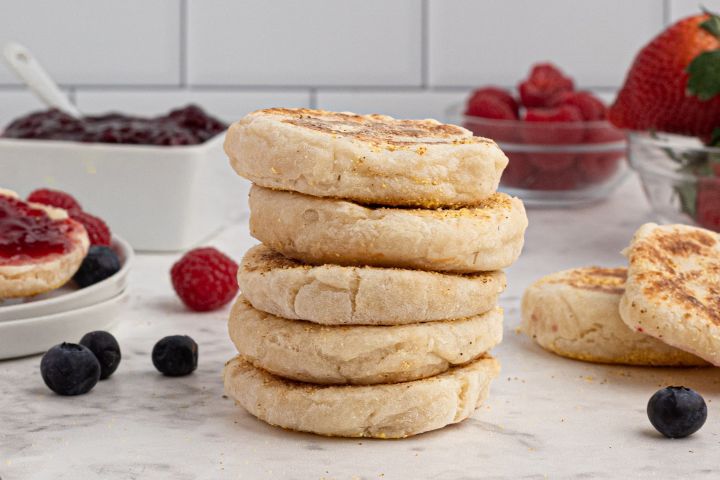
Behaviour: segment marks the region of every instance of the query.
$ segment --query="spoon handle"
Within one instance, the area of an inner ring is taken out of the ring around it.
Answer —
[[[17,43],[11,42],[5,45],[3,51],[6,62],[9,66],[28,87],[47,105],[58,109],[74,117],[78,118],[82,116],[78,109],[74,106],[32,54],[27,48]]]

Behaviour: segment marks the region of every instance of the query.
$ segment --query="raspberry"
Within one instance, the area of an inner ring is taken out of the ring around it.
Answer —
[[[526,143],[535,144],[574,144],[582,142],[585,135],[584,127],[579,127],[576,125],[565,125],[570,122],[578,122],[582,121],[580,111],[577,107],[569,105],[564,105],[556,108],[528,109],[525,116],[526,123],[522,130],[524,139]]]
[[[71,212],[74,211],[81,211],[82,208],[75,198],[65,192],[49,189],[38,189],[29,194],[27,201],[64,209]]]
[[[475,90],[468,101],[468,104],[466,114],[470,115],[483,116],[472,113],[475,109],[475,103],[484,98],[493,98],[507,105],[514,114],[514,118],[518,119],[519,106],[517,102],[507,90],[495,87],[485,87]]]
[[[577,107],[580,112],[582,119],[586,121],[597,121],[606,119],[607,109],[603,102],[589,92],[564,92],[560,98],[560,105],[571,105]]]
[[[111,244],[112,235],[110,229],[102,219],[82,211],[73,211],[69,213],[71,218],[83,224],[88,234],[91,245],[99,245],[110,246]]]
[[[561,97],[564,92],[572,91],[574,87],[572,79],[564,76],[558,68],[551,64],[536,64],[532,69],[528,79],[519,84],[518,88],[522,104],[527,108],[548,107],[552,107],[558,105]]]
[[[211,247],[193,249],[187,253],[171,268],[171,278],[174,289],[180,298],[187,307],[196,311],[208,311],[217,309],[225,305],[233,299],[238,291],[237,277],[238,265],[233,260],[216,249]]]
[[[518,119],[516,113],[503,101],[493,96],[485,95],[477,98],[473,98],[467,107],[466,114],[468,115],[491,119],[510,120]]]
[[[524,188],[533,180],[535,174],[535,170],[532,164],[530,163],[528,154],[515,152],[508,152],[509,162],[501,178],[502,185],[507,187]]]

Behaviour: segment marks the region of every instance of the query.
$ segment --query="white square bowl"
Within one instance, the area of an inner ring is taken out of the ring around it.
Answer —
[[[236,175],[230,166],[222,147],[225,136],[221,134],[199,145],[173,147],[70,142],[64,141],[12,139],[0,138],[0,187],[12,189],[24,196],[35,189],[43,187],[59,189],[72,194],[91,213],[102,217],[114,232],[125,238],[138,251],[179,251],[195,246],[220,229],[228,219],[239,219],[244,213],[249,183]]]

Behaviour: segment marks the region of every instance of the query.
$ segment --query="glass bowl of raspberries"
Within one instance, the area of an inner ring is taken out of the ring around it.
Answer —
[[[510,159],[501,181],[501,190],[522,198],[527,205],[550,206],[570,206],[592,203],[608,197],[627,174],[625,133],[606,121],[606,104],[592,93],[575,89],[573,80],[552,64],[538,64],[533,66],[528,77],[518,85],[517,94],[499,87],[483,87],[474,91],[464,106],[454,108],[452,114],[455,120],[478,136],[490,138],[496,141]]]
[[[675,134],[651,132],[634,132],[630,134],[629,161],[634,170],[638,172],[646,195],[655,213],[662,222],[692,224],[715,231],[720,232],[720,147],[705,146],[699,138]]]

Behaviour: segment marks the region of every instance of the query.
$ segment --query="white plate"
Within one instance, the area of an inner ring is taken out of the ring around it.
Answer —
[[[56,290],[38,296],[15,300],[0,301],[0,323],[43,316],[60,313],[85,307],[99,303],[115,297],[126,288],[128,280],[128,274],[134,259],[134,252],[128,242],[117,236],[113,237],[113,248],[118,254],[121,264],[121,270],[111,277],[81,290],[72,281]]]
[[[85,333],[96,330],[108,330],[118,322],[118,314],[121,310],[128,297],[127,290],[109,300],[84,308],[34,318],[3,322],[0,323],[0,359],[7,359],[41,353],[53,346],[65,341],[77,344]]]

